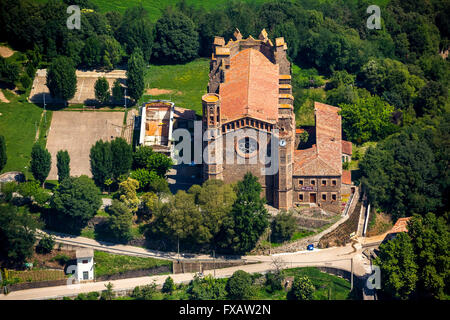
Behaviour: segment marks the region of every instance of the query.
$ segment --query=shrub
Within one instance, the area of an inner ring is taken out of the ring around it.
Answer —
[[[282,278],[280,274],[278,273],[274,273],[270,272],[265,274],[265,284],[266,290],[270,293],[274,292],[283,288],[281,282],[282,282]]]
[[[286,241],[291,239],[297,228],[297,224],[296,220],[293,216],[292,213],[288,213],[284,211],[277,215],[274,219],[272,223],[272,239],[276,242],[281,242]]]
[[[11,201],[12,198],[12,194],[17,191],[18,186],[16,182],[9,182],[1,184],[1,191],[3,194],[5,198],[6,203],[7,202]]]
[[[172,278],[170,277],[171,276],[167,277],[164,283],[161,291],[164,293],[172,294],[176,287]]]
[[[234,272],[232,276],[228,280],[226,286],[226,290],[229,298],[236,300],[246,300],[250,299],[253,295],[252,278],[250,274],[241,270],[237,270],[239,271]]]
[[[313,298],[313,294],[315,290],[315,288],[311,281],[307,276],[302,276],[304,277],[295,277],[293,282],[292,287],[288,294],[288,299],[291,300],[312,300]]]
[[[52,252],[55,242],[53,237],[48,235],[43,235],[45,236],[41,239],[36,247],[36,252],[43,254],[46,254]]]

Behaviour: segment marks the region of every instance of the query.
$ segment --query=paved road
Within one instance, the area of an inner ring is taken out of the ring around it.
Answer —
[[[368,260],[361,254],[362,250],[361,246],[357,244],[355,249],[350,245],[343,247],[331,248],[307,252],[287,253],[270,256],[247,256],[243,258],[249,261],[256,261],[261,263],[234,267],[219,269],[215,271],[215,277],[228,277],[238,270],[243,270],[250,273],[258,272],[263,273],[275,269],[277,264],[280,268],[302,267],[311,266],[325,266],[338,268],[351,271],[351,260],[353,257],[353,270],[356,275],[363,275],[368,272],[370,268]],[[0,300],[20,300],[47,299],[75,295],[81,293],[87,293],[93,291],[103,291],[107,282],[95,282],[71,286],[64,286],[41,288],[17,291],[11,293],[7,295],[0,295]],[[137,286],[149,284],[155,281],[157,285],[162,285],[168,275],[153,276],[125,279],[110,281],[113,285],[114,291],[132,289]],[[188,282],[193,279],[195,273],[178,274],[170,275],[176,283]],[[214,270],[208,270],[203,273],[214,275]]]

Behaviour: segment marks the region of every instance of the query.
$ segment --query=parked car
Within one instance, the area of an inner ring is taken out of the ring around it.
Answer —
[[[309,251],[313,251],[314,249],[314,245],[313,244],[309,244],[307,247],[308,252]]]

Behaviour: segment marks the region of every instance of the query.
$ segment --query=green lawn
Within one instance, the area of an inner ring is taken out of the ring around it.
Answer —
[[[133,256],[117,255],[99,251],[95,251],[94,255],[95,267],[95,276],[111,275],[121,273],[126,271],[148,269],[157,267],[162,266],[172,266],[172,261],[151,258],[135,257]]]
[[[307,267],[305,268],[299,268],[287,269],[284,271],[285,275],[290,276],[308,276],[314,285],[316,289],[314,293],[314,300],[344,300],[349,299],[350,291],[350,282],[346,280],[336,276],[325,273],[314,267]]]
[[[209,59],[201,58],[182,65],[152,65],[146,70],[145,81],[145,85],[146,89],[151,88],[170,90],[172,93],[154,96],[144,95],[141,101],[147,101],[151,99],[169,99],[176,103],[177,106],[194,110],[200,115],[202,114],[201,101],[201,97],[206,93],[208,81],[209,67]]]
[[[35,140],[36,131],[36,127],[40,125],[40,121],[42,109],[36,105],[23,101],[22,96],[16,96],[6,90],[2,90],[10,103],[0,103],[0,134],[5,136],[8,160],[6,165],[2,172],[15,171],[22,171],[29,176],[28,168],[30,159],[31,150]]]

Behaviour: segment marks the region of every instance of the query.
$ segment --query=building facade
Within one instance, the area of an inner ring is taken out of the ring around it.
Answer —
[[[263,29],[257,40],[251,36],[244,40],[238,29],[234,35],[235,39],[227,42],[221,37],[215,37],[209,75],[208,93],[202,97],[203,114],[204,148],[208,149],[208,158],[203,165],[203,179],[220,179],[230,183],[241,180],[247,171],[258,177],[268,203],[279,209],[288,209],[301,204],[320,206],[329,211],[340,212],[340,194],[342,167],[341,122],[338,108],[315,102],[316,125],[314,129],[314,142],[311,147],[302,149],[295,137],[303,132],[296,129],[291,80],[291,66],[287,56],[287,45],[283,38],[277,38],[273,44]],[[260,135],[265,135],[266,139],[260,139]]]

